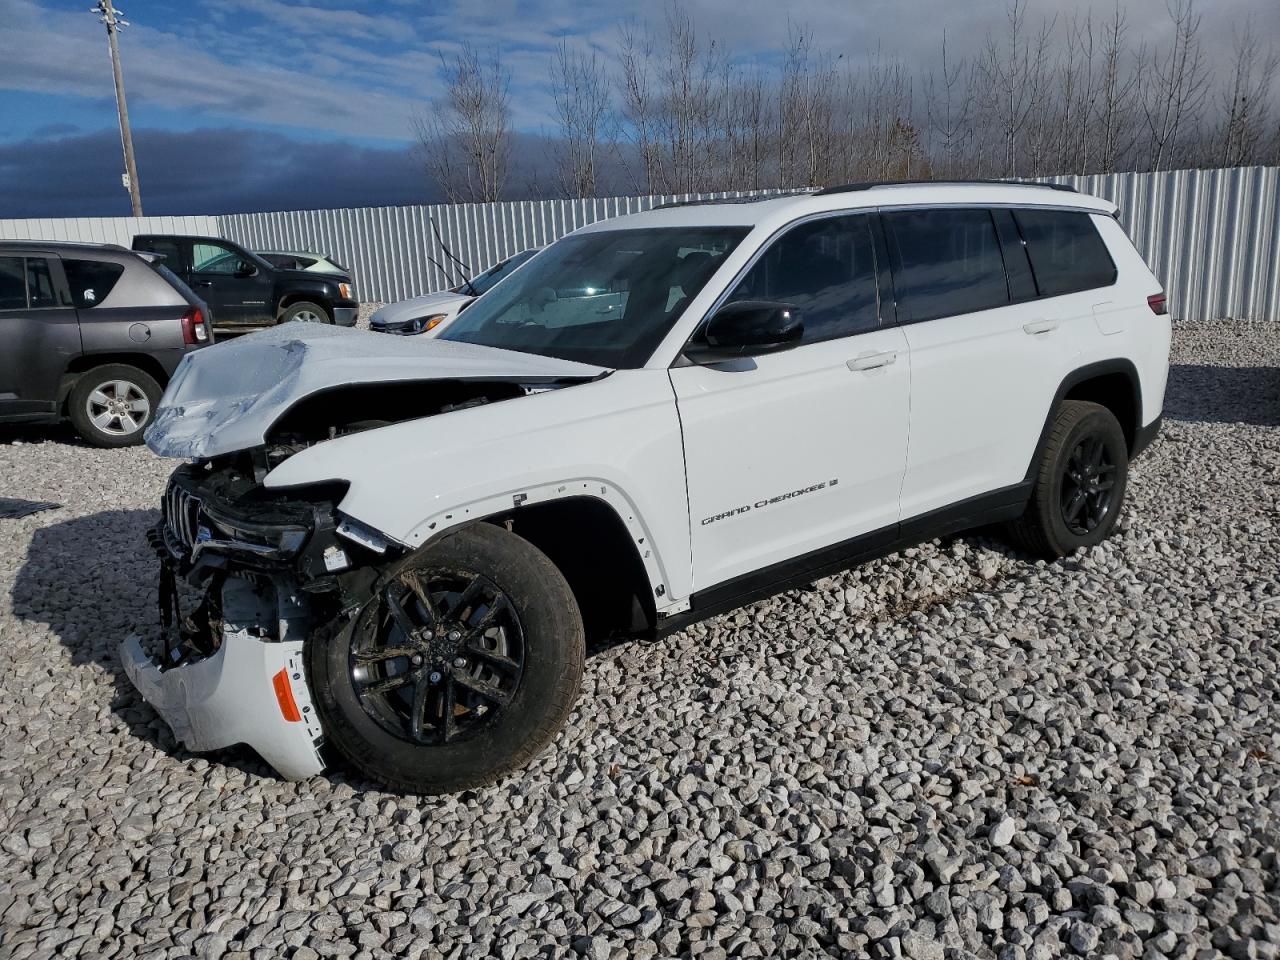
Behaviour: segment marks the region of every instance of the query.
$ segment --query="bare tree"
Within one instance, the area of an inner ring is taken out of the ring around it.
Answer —
[[[660,154],[655,132],[657,107],[651,88],[651,63],[653,55],[653,39],[647,32],[641,33],[634,22],[625,22],[620,27],[619,52],[622,113],[630,132],[630,138],[638,151],[641,165],[641,175],[636,178],[639,188],[650,194],[663,192],[664,188]]]
[[[1173,47],[1151,56],[1139,72],[1150,78],[1142,101],[1148,139],[1149,167],[1152,171],[1166,169],[1174,159],[1182,137],[1198,123],[1200,111],[1210,92],[1211,77],[1198,36],[1202,20],[1193,7],[1195,0],[1170,0],[1168,8],[1174,29]]]
[[[570,47],[567,40],[562,40],[552,70],[552,90],[560,139],[555,148],[556,177],[562,194],[571,197],[594,197],[597,191],[599,157],[605,148],[612,108],[608,77],[596,50],[585,52]]]
[[[930,73],[926,82],[926,95],[928,131],[928,149],[934,154],[937,171],[944,177],[957,177],[960,171],[960,157],[971,134],[971,123],[974,100],[973,68],[963,59],[957,61],[948,54],[947,36],[944,30],[942,37],[939,74]]]
[[[1035,91],[1030,81],[1037,64],[1026,38],[1026,19],[1025,0],[1010,0],[1006,13],[1006,33],[1001,39],[989,34],[984,51],[979,61],[983,88],[986,93],[986,108],[993,129],[998,135],[1003,160],[1001,166],[1002,176],[1015,176],[1018,171],[1019,149],[1023,132],[1033,109]],[[1036,56],[1043,52],[1043,43],[1037,46]]]
[[[510,149],[509,72],[503,68],[497,49],[484,60],[473,46],[465,45],[452,57],[440,56],[445,84],[445,95],[433,99],[426,113],[415,117],[413,122],[428,172],[452,202],[489,202],[499,200],[506,180]]]
[[[1222,118],[1215,138],[1218,145],[1214,161],[1225,168],[1260,162],[1272,127],[1271,92],[1280,64],[1274,47],[1265,50],[1251,20],[1234,37],[1234,53],[1235,67],[1227,86],[1221,93]]]
[[[1117,1],[1112,17],[1102,26],[1102,50],[1100,58],[1100,71],[1094,168],[1097,172],[1108,173],[1117,170],[1122,158],[1129,157],[1137,138],[1134,110],[1134,101],[1138,88],[1139,70],[1131,66],[1126,73],[1128,23],[1126,15]]]

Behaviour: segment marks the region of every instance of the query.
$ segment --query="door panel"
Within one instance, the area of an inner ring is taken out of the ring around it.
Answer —
[[[802,347],[741,362],[739,368],[690,366],[671,369],[685,444],[695,589],[700,590],[735,577],[865,533],[897,525],[900,490],[907,452],[910,373],[906,339],[897,327]],[[859,357],[893,353],[893,359],[866,369],[852,369]]]
[[[61,271],[57,261],[42,257],[0,256],[0,416],[25,417],[51,416],[57,413],[57,394],[62,375],[71,359],[80,353],[81,345],[76,309],[63,304],[57,294]]]
[[[211,310],[214,323],[218,326],[262,325],[274,321],[274,310],[269,301],[273,282],[265,270],[261,270],[254,276],[237,276],[237,268],[244,258],[243,254],[235,248],[213,241],[197,240],[192,244],[191,263],[191,285],[197,295],[206,300]]]
[[[904,520],[965,499],[1018,483],[1024,479],[1056,390],[1075,358],[1073,324],[1092,321],[1092,315],[1070,318],[1049,301],[1031,302],[911,325],[904,328],[912,358],[911,443],[902,495]]]

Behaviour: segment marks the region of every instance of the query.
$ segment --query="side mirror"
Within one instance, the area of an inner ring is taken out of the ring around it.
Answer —
[[[257,266],[247,261],[242,260],[237,263],[234,275],[237,278],[250,278],[256,276],[259,271]]]
[[[804,329],[799,310],[787,304],[769,301],[740,301],[724,305],[708,320],[700,336],[685,347],[684,354],[693,363],[707,364],[777,352],[797,346],[801,341]]]

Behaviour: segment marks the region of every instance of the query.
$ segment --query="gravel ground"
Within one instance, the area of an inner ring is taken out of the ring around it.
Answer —
[[[154,633],[154,565],[142,540],[170,465],[139,449],[104,453],[76,444],[65,430],[0,434],[0,495],[66,505],[0,525],[0,954],[11,956],[224,957],[555,956],[576,952],[592,958],[675,956],[1087,957],[1280,957],[1280,897],[1277,890],[1280,604],[1280,326],[1178,328],[1164,437],[1134,468],[1128,509],[1117,536],[1093,552],[1051,565],[1031,562],[980,536],[932,543],[653,642],[616,645],[590,658],[581,702],[565,734],[521,776],[486,791],[430,800],[385,795],[341,770],[299,785],[281,781],[244,749],[201,758],[186,753],[119,675],[114,646],[130,632]]]

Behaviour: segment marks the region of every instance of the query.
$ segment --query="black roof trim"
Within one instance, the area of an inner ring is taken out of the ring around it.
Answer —
[[[891,180],[858,182],[824,188],[815,192],[813,196],[820,196],[863,191],[880,187],[930,185],[986,185],[1042,187],[1063,192],[1078,193],[1075,188],[1064,184],[1001,180],[995,179],[970,179],[966,180]]]
[[[765,194],[735,197],[727,197],[715,199],[698,199],[671,201],[654,206],[652,210],[667,209],[692,206],[728,204],[741,204],[761,202],[795,196],[812,195],[812,191],[806,190],[794,190]]]

